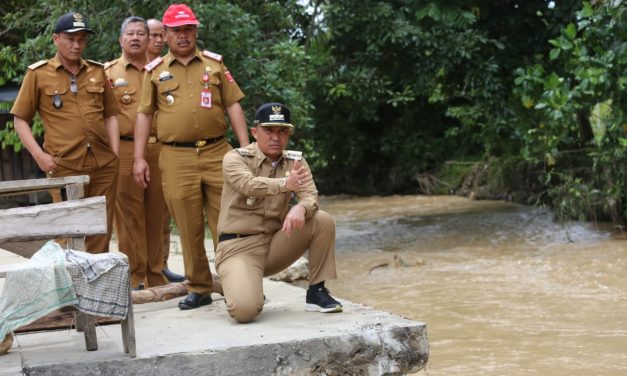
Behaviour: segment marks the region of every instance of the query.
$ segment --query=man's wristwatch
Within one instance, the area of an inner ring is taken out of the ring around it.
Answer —
[[[279,179],[279,187],[281,192],[285,192],[287,190],[286,186],[287,182],[287,178],[286,177]]]

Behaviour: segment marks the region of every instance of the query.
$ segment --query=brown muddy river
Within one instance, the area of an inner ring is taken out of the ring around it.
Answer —
[[[430,360],[426,370],[416,375],[627,375],[627,235],[611,228],[587,223],[555,223],[549,211],[496,201],[475,201],[453,196],[395,196],[362,198],[325,197],[321,207],[333,214],[337,224],[337,252],[338,280],[326,283],[334,295],[427,323],[430,348]]]

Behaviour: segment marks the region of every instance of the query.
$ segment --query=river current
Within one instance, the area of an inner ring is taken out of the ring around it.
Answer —
[[[476,201],[454,196],[392,196],[362,198],[324,197],[321,207],[333,215],[337,224],[336,258],[339,279],[326,283],[334,295],[426,323],[430,346],[430,360],[426,369],[417,375],[627,375],[627,234],[611,226],[577,222],[556,223],[550,211],[498,201]]]

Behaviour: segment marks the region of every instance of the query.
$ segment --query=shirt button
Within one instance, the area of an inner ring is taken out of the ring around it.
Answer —
[[[196,123],[194,126],[197,130],[198,126]]]
[[[193,98],[194,97],[193,94],[190,94],[190,98]]]
[[[194,113],[197,111],[194,109],[191,111]]]
[[[190,84],[193,82],[189,81],[186,83]]]

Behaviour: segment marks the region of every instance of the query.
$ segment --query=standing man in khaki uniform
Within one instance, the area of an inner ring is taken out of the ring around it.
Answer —
[[[289,108],[279,103],[267,103],[258,108],[255,117],[255,125],[251,130],[256,142],[246,147],[233,150],[226,154],[223,162],[224,182],[218,226],[219,242],[216,252],[216,268],[222,285],[229,315],[240,323],[250,322],[262,311],[264,303],[263,277],[274,274],[288,267],[309,249],[309,285],[306,296],[306,311],[342,312],[342,305],[330,296],[324,285],[325,281],[336,277],[334,246],[335,242],[335,223],[329,214],[319,209],[319,196],[309,168],[300,152],[285,150],[292,127]],[[298,202],[290,209],[289,205],[293,198]]]
[[[149,39],[148,46],[146,52],[147,57],[149,61],[151,61],[162,55],[163,49],[165,46],[165,37],[162,22],[156,19],[148,19],[147,23],[149,30]]]
[[[162,236],[163,258],[163,267],[162,274],[167,278],[169,282],[181,282],[185,280],[184,276],[175,273],[169,269],[168,264],[170,249],[170,233],[171,235],[170,222],[171,216],[166,204],[162,217]],[[147,22],[149,30],[148,46],[146,53],[149,62],[161,56],[165,43],[165,37],[161,21],[154,19],[148,19]],[[161,175],[158,169],[158,155],[153,164],[149,157],[148,161],[151,174],[151,182],[147,189],[152,190],[158,190],[163,197]],[[156,136],[156,114],[153,120],[153,125],[150,133]],[[156,147],[160,148],[160,144],[155,144]]]
[[[91,236],[86,238],[86,250],[93,253],[108,252],[114,211],[117,179],[119,136],[117,116],[119,111],[115,97],[107,80],[102,64],[82,59],[82,54],[88,42],[88,34],[93,34],[85,17],[78,13],[69,12],[58,18],[52,38],[57,50],[55,57],[32,64],[26,74],[11,112],[14,116],[15,129],[24,145],[34,158],[40,169],[52,177],[89,175],[90,181],[85,193],[86,197],[105,196],[106,200],[108,231],[106,235]],[[45,129],[43,149],[37,144],[29,125],[37,111],[40,115]]]
[[[186,276],[190,281],[189,288],[190,294],[178,304],[180,309],[193,309],[211,303],[212,278],[204,245],[205,230],[204,211],[215,245],[217,241],[217,223],[223,182],[221,170],[223,157],[231,148],[224,138],[227,127],[225,112],[229,117],[235,136],[243,147],[249,143],[244,115],[239,102],[244,96],[218,54],[197,50],[196,43],[198,21],[190,8],[183,4],[173,4],[166,10],[163,19],[169,52],[165,57],[154,60],[146,67],[148,72],[144,81],[135,132],[135,180],[145,187],[150,180],[150,169],[144,157],[144,151],[154,113],[158,110],[157,123],[157,134],[162,146],[159,162],[166,202],[180,232]]]
[[[134,148],[133,137],[143,78],[143,67],[147,63],[146,52],[148,41],[148,26],[143,18],[133,16],[125,19],[122,23],[119,40],[123,54],[117,59],[105,64],[105,70],[119,103],[121,111],[118,117],[120,133],[120,153],[118,183],[118,191],[116,200],[115,223],[118,237],[119,249],[129,257],[131,276],[131,288],[136,289],[158,286],[167,284],[167,280],[161,273],[163,268],[162,247],[162,216],[166,206],[160,185],[155,189],[151,189],[155,182],[151,182],[146,190],[134,182],[133,167]],[[147,147],[147,160],[156,164],[160,147],[152,136]]]

